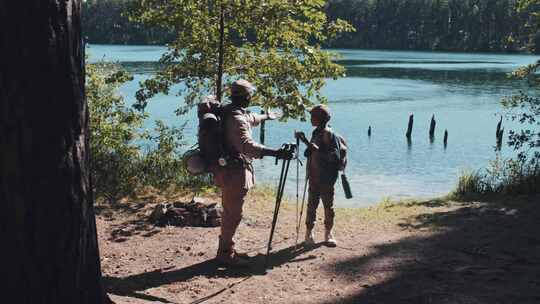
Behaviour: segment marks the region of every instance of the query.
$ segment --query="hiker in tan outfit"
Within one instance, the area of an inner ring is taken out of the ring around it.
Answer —
[[[256,183],[251,159],[259,159],[265,156],[271,156],[280,159],[292,159],[292,153],[282,149],[271,149],[254,141],[252,137],[252,128],[264,120],[273,120],[280,117],[274,113],[262,115],[250,113],[245,109],[249,106],[255,87],[246,80],[237,80],[230,85],[231,103],[225,107],[224,117],[225,145],[229,156],[228,165],[215,176],[216,184],[222,189],[222,205],[223,209],[221,229],[221,234],[219,238],[219,246],[216,258],[219,262],[228,265],[241,265],[247,262],[235,251],[233,237],[242,218],[242,210],[248,190]]]
[[[308,177],[309,181],[308,204],[306,219],[306,228],[305,245],[314,245],[314,235],[313,230],[316,220],[316,211],[321,199],[324,207],[325,242],[327,246],[335,247],[337,244],[332,232],[335,214],[333,205],[334,199],[334,186],[338,177],[339,149],[335,143],[335,136],[332,131],[327,125],[331,117],[329,108],[325,105],[317,105],[311,109],[311,124],[316,127],[312,134],[311,141],[308,141],[303,132],[298,132],[294,135],[307,145],[306,155],[308,158]]]

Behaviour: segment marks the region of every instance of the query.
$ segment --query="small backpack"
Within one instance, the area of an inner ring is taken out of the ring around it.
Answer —
[[[339,171],[344,171],[346,167],[347,163],[347,148],[348,150],[347,144],[343,136],[340,135],[332,132],[335,144],[339,151],[338,170]]]

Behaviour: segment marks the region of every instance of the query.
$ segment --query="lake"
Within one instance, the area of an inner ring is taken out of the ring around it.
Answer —
[[[329,80],[322,93],[328,97],[332,115],[331,125],[335,131],[343,135],[347,140],[349,148],[347,173],[355,199],[345,200],[339,181],[336,187],[336,204],[340,206],[367,206],[386,198],[396,199],[411,198],[430,198],[446,194],[453,189],[462,170],[474,170],[486,167],[496,156],[495,147],[495,127],[503,110],[500,101],[502,97],[515,93],[523,86],[520,82],[506,80],[506,74],[520,66],[538,61],[538,56],[524,55],[445,53],[369,50],[333,50],[343,55],[339,62],[347,68],[347,77],[335,81]],[[128,102],[132,103],[140,80],[149,77],[156,62],[164,51],[165,47],[143,46],[90,45],[88,51],[91,62],[102,60],[119,62],[136,76],[133,81],[123,86],[121,90]],[[188,139],[195,141],[197,122],[193,111],[184,116],[177,117],[173,112],[182,101],[178,96],[161,96],[152,99],[147,109],[151,115],[151,119],[161,119],[170,124],[181,125],[186,122],[186,134]],[[310,123],[291,120],[285,123],[273,121],[267,124],[267,145],[276,147],[285,142],[294,142],[293,130],[301,130],[310,135],[311,131]],[[275,185],[279,177],[279,168],[271,158],[256,162],[256,175],[259,182]],[[292,166],[287,187],[287,196],[296,197],[296,167]],[[406,142],[405,133],[410,112],[415,114],[411,145]],[[428,134],[430,121],[433,113],[437,121],[435,141],[431,144]],[[449,132],[448,147],[443,146],[443,133],[446,128]],[[511,149],[503,146],[501,154],[506,157],[512,154]],[[503,124],[506,130],[516,126],[506,120]],[[372,137],[367,137],[368,126],[372,126]],[[258,128],[253,135],[258,139]],[[300,181],[303,187],[303,172]]]

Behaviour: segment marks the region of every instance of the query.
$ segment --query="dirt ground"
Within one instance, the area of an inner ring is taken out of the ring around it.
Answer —
[[[237,248],[251,255],[251,267],[244,269],[226,269],[217,267],[213,260],[217,247],[219,228],[155,227],[146,220],[149,211],[165,198],[151,195],[113,207],[97,206],[97,220],[104,284],[114,303],[500,303],[540,303],[540,197],[511,198],[461,203],[437,199],[422,202],[382,203],[375,207],[359,209],[337,209],[335,237],[339,240],[338,248],[329,248],[320,243],[308,249],[300,245],[304,229],[303,224],[300,234],[299,246],[295,246],[296,226],[295,204],[287,203],[281,211],[274,240],[269,269],[265,270],[265,255],[274,204],[274,199],[268,191],[254,191],[245,207],[244,219],[237,233]],[[318,210],[317,240],[323,240],[322,209]],[[217,197],[207,196],[207,202],[220,201]]]

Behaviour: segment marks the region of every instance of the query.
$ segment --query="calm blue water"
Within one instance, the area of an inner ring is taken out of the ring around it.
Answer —
[[[329,99],[333,117],[331,123],[334,129],[347,139],[350,151],[347,172],[355,198],[351,200],[345,200],[341,186],[337,185],[336,202],[342,206],[365,206],[386,198],[427,198],[445,194],[452,190],[462,170],[484,168],[495,156],[495,129],[501,110],[500,99],[504,96],[517,92],[521,87],[520,83],[506,80],[506,74],[518,67],[538,60],[538,56],[520,55],[442,53],[363,50],[337,50],[342,56],[339,62],[347,67],[347,77],[336,81],[329,81],[323,92]],[[103,60],[119,62],[135,75],[135,79],[121,89],[128,101],[133,101],[139,81],[149,76],[164,47],[91,45],[89,51],[91,61]],[[155,97],[150,103],[148,109],[153,119],[161,119],[175,125],[180,125],[187,121],[186,136],[195,140],[196,118],[193,112],[181,117],[174,116],[174,109],[183,102],[181,98],[171,95]],[[307,122],[289,121],[267,123],[267,145],[276,147],[282,143],[293,141],[293,130],[312,131]],[[257,162],[256,171],[259,182],[276,184],[279,176],[278,168],[271,159]],[[412,145],[408,146],[405,135],[409,112],[415,114]],[[431,144],[428,137],[430,119],[435,113],[437,124],[435,143]],[[287,193],[294,198],[296,190],[295,181],[296,169],[293,165]],[[443,147],[442,139],[445,128],[449,133],[448,148]],[[511,150],[503,147],[502,155],[511,155]],[[370,139],[367,135],[369,125],[374,130]],[[507,130],[512,127],[511,122],[503,122]]]

